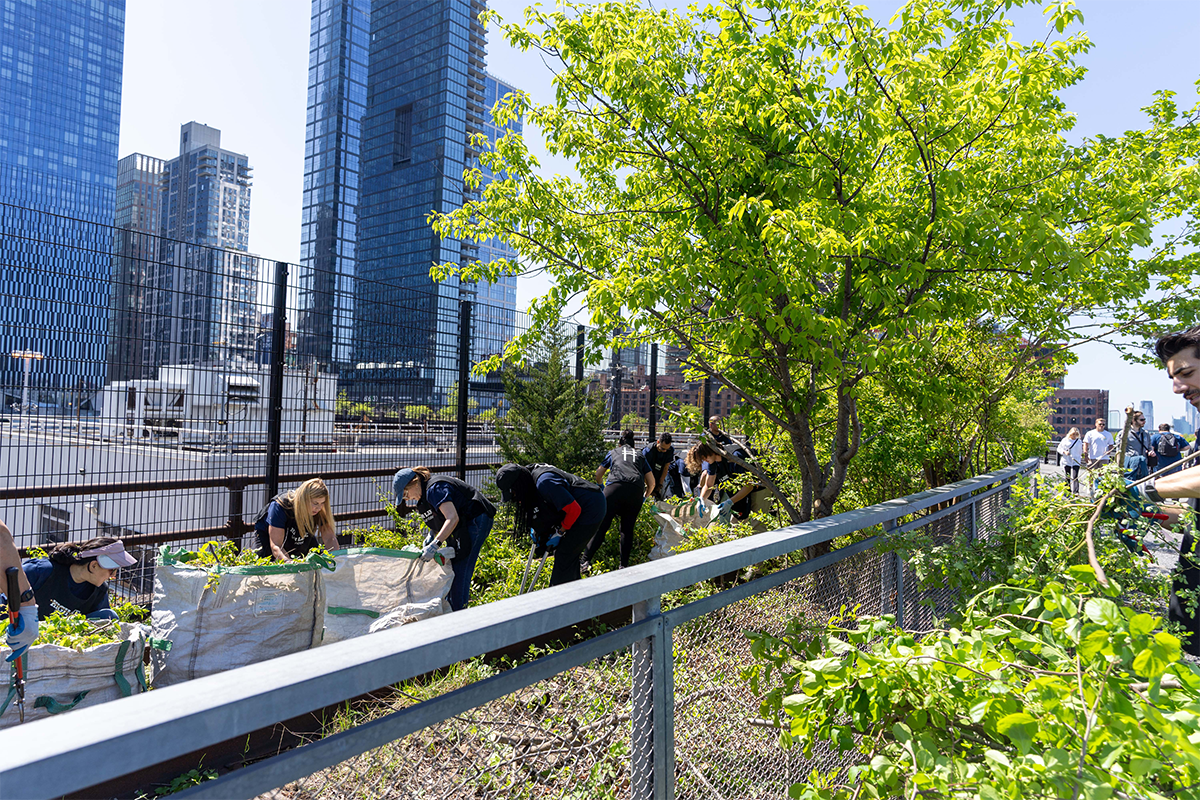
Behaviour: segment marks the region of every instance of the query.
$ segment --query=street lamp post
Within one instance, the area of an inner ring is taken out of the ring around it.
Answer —
[[[24,365],[24,375],[21,407],[22,419],[22,429],[29,429],[28,414],[30,409],[29,396],[29,389],[32,360],[41,360],[45,357],[42,352],[27,350],[17,350],[10,353],[10,357],[23,359]]]

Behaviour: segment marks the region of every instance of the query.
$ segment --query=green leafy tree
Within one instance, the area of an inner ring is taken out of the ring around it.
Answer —
[[[633,431],[646,430],[648,427],[648,422],[646,418],[642,417],[635,413],[631,412],[626,414],[621,418],[620,424],[621,430],[635,430]]]
[[[458,382],[456,381],[447,393],[447,401],[437,413],[437,417],[443,419],[452,420],[457,418],[458,400]],[[479,404],[477,400],[468,395],[467,406],[469,415],[478,409]]]
[[[604,407],[600,398],[589,393],[586,383],[575,380],[569,371],[574,351],[574,337],[557,323],[542,328],[524,361],[510,364],[502,373],[509,410],[497,423],[496,437],[498,450],[504,460],[516,463],[548,463],[584,477],[593,472],[603,457],[605,449],[602,433],[605,419]]]
[[[765,0],[661,10],[633,1],[527,10],[524,24],[499,24],[507,40],[555,65],[555,97],[545,105],[514,93],[495,112],[500,123],[521,117],[544,132],[549,153],[570,160],[578,177],[543,177],[523,138],[511,134],[481,148],[480,161],[495,175],[479,201],[431,218],[439,235],[464,239],[504,239],[526,260],[544,265],[556,285],[531,306],[536,321],[556,320],[569,299],[583,294],[596,329],[659,337],[689,350],[692,369],[735,391],[777,428],[802,478],[798,497],[779,498],[792,521],[831,514],[864,442],[863,398],[873,378],[906,382],[926,398],[947,395],[940,376],[926,367],[935,335],[949,325],[985,324],[1024,342],[1012,359],[1018,370],[1040,370],[1048,345],[1073,342],[1072,315],[1136,302],[1156,274],[1182,267],[1151,233],[1162,220],[1190,213],[1196,202],[1197,111],[1180,113],[1168,92],[1151,99],[1144,130],[1071,144],[1066,137],[1076,123],[1060,95],[1085,75],[1075,60],[1092,46],[1085,34],[1068,31],[1082,16],[1068,1],[1049,6],[1050,34],[1027,44],[1014,39],[1006,10],[1022,4],[972,0],[910,0],[886,26],[850,0]],[[516,262],[437,266],[435,278],[493,279]],[[533,341],[525,335],[509,347],[516,354]],[[479,187],[481,172],[471,169],[466,180]]]

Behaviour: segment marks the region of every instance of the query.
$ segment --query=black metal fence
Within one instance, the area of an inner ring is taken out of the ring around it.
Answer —
[[[399,466],[421,464],[472,479],[497,460],[494,423],[506,413],[502,374],[473,375],[472,368],[530,327],[530,318],[516,309],[514,285],[434,284],[419,270],[388,276],[341,275],[259,257],[229,248],[183,242],[126,227],[108,227],[0,204],[0,400],[0,514],[23,547],[116,534],[132,545],[195,544],[213,538],[242,539],[266,498],[311,476],[328,480],[336,519],[357,526],[386,521],[382,505],[391,492],[390,477]],[[574,370],[605,401],[611,428],[630,422],[647,436],[680,420],[669,413],[691,407],[690,418],[727,413],[735,404],[730,392],[684,378],[687,353],[653,343],[608,351],[597,363],[584,363],[588,331],[579,325]]]

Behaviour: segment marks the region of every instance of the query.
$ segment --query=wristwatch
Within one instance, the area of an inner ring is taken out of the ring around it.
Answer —
[[[1165,499],[1158,491],[1155,484],[1155,479],[1151,479],[1142,485],[1143,494],[1151,501],[1157,504],[1165,503]]]

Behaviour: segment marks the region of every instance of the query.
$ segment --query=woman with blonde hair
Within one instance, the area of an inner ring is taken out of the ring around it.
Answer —
[[[258,541],[258,552],[261,557],[273,557],[279,561],[288,561],[305,555],[320,544],[330,551],[338,548],[328,489],[323,479],[315,478],[302,483],[294,489],[279,495],[267,503],[255,519],[254,525]],[[317,533],[321,537],[318,544]]]
[[[1070,491],[1074,494],[1079,494],[1079,481],[1078,477],[1082,456],[1082,440],[1079,428],[1073,427],[1059,443],[1057,450],[1061,457],[1061,461]]]

